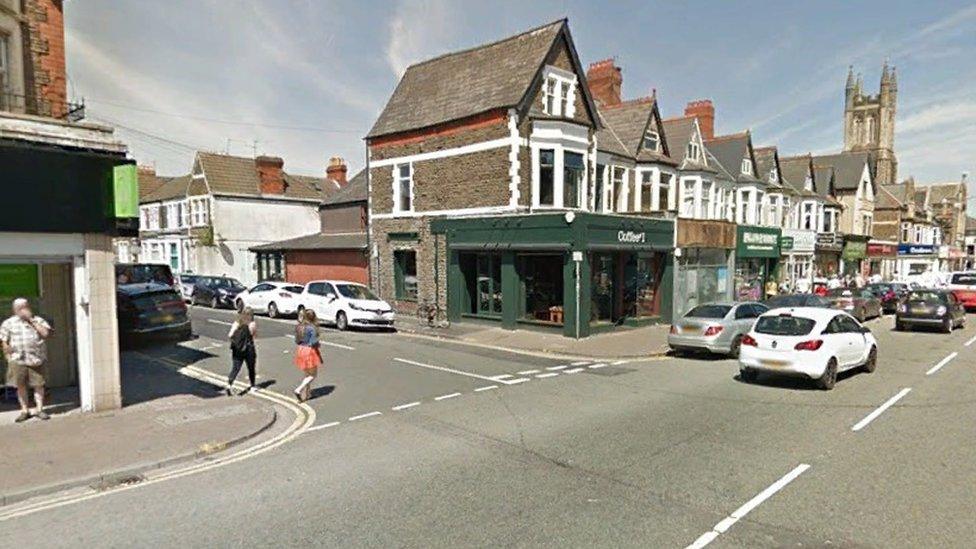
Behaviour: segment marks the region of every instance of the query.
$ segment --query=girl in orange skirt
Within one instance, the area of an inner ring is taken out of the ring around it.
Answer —
[[[294,391],[296,398],[300,403],[308,400],[311,392],[310,386],[317,375],[318,368],[323,363],[319,348],[319,327],[316,314],[313,310],[305,309],[299,316],[299,323],[296,329],[296,338],[297,348],[294,358],[294,363],[305,375],[302,381]]]

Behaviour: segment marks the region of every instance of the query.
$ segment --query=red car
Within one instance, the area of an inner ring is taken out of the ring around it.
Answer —
[[[951,274],[948,288],[962,304],[966,310],[976,309],[976,271],[969,271],[965,272],[955,272]]]

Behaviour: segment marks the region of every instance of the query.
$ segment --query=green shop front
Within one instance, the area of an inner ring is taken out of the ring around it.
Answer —
[[[765,285],[768,280],[774,279],[781,252],[780,245],[781,229],[776,228],[742,225],[738,225],[736,236],[736,253],[734,287],[735,299],[739,301],[759,301],[765,298]]]
[[[448,252],[447,301],[448,318],[453,322],[469,320],[495,322],[508,329],[539,327],[562,331],[565,336],[579,338],[618,326],[670,321],[671,309],[674,227],[670,220],[569,212],[434,220],[431,224],[432,233],[445,235]]]

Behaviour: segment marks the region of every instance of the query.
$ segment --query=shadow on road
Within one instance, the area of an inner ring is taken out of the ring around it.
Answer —
[[[816,385],[814,380],[799,376],[778,375],[759,372],[755,381],[751,382],[743,381],[740,374],[737,374],[732,378],[739,383],[747,385],[755,385],[799,391],[821,391]],[[838,383],[855,375],[861,372],[858,368],[838,373],[837,378]]]
[[[332,393],[336,389],[335,385],[327,385],[319,387],[312,390],[309,400],[313,400],[320,397],[326,396]]]

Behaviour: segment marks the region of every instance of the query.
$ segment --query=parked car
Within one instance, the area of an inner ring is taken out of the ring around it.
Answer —
[[[898,305],[902,297],[899,292],[892,283],[876,283],[865,286],[865,290],[870,292],[881,301],[883,314],[891,314],[895,313]],[[907,287],[905,287],[905,294],[907,294]]]
[[[320,280],[307,283],[299,299],[299,310],[310,309],[315,312],[320,321],[335,325],[339,330],[345,330],[351,327],[368,327],[393,328],[395,320],[395,313],[390,305],[376,296],[370,289],[358,283],[330,280]]]
[[[877,362],[877,342],[872,333],[849,314],[833,309],[808,307],[787,309],[773,309],[759,317],[751,331],[743,337],[739,359],[741,381],[754,382],[759,373],[781,374],[803,376],[815,381],[818,387],[824,390],[833,389],[838,373],[860,367],[869,373],[875,370]]]
[[[944,333],[951,333],[955,327],[965,327],[966,311],[962,304],[951,291],[934,289],[913,290],[900,305],[896,313],[896,322],[895,329],[899,331],[918,326],[939,327]]]
[[[191,334],[191,326],[187,311],[187,307],[178,291],[170,286],[153,282],[122,285],[117,285],[117,313],[120,338],[128,343],[154,336],[169,336],[187,340]]]
[[[123,285],[143,283],[156,283],[166,285],[179,290],[176,278],[175,278],[169,265],[163,264],[147,264],[125,263],[119,263],[115,265],[115,272],[116,280],[118,285]]]
[[[183,297],[184,301],[189,302],[192,296],[194,286],[196,282],[200,277],[199,275],[187,273],[176,274],[177,283]]]
[[[696,350],[724,354],[734,357],[738,356],[741,339],[751,328],[757,317],[768,310],[764,304],[753,302],[742,302],[738,303],[714,303],[701,305],[694,307],[672,325],[668,337],[669,347],[676,353]]]
[[[967,310],[976,309],[976,271],[966,271],[964,272],[953,272],[949,280],[949,284],[948,288],[962,304]]]
[[[265,313],[271,318],[276,318],[282,315],[292,315],[297,313],[299,306],[299,298],[304,290],[304,286],[285,282],[268,281],[259,283],[253,287],[238,293],[235,304],[238,310],[249,306],[255,313]]]
[[[831,302],[823,297],[812,293],[799,293],[795,294],[783,294],[772,297],[763,302],[770,309],[786,307],[822,307],[827,308],[831,307]]]
[[[863,322],[869,318],[875,318],[882,315],[882,301],[870,291],[865,289],[859,289],[837,288],[839,289],[830,290],[825,297],[830,301],[832,307],[847,312],[856,318],[859,322]]]
[[[201,276],[196,280],[191,297],[191,305],[206,304],[215,309],[223,307],[234,308],[237,295],[246,289],[244,285],[234,278]]]

